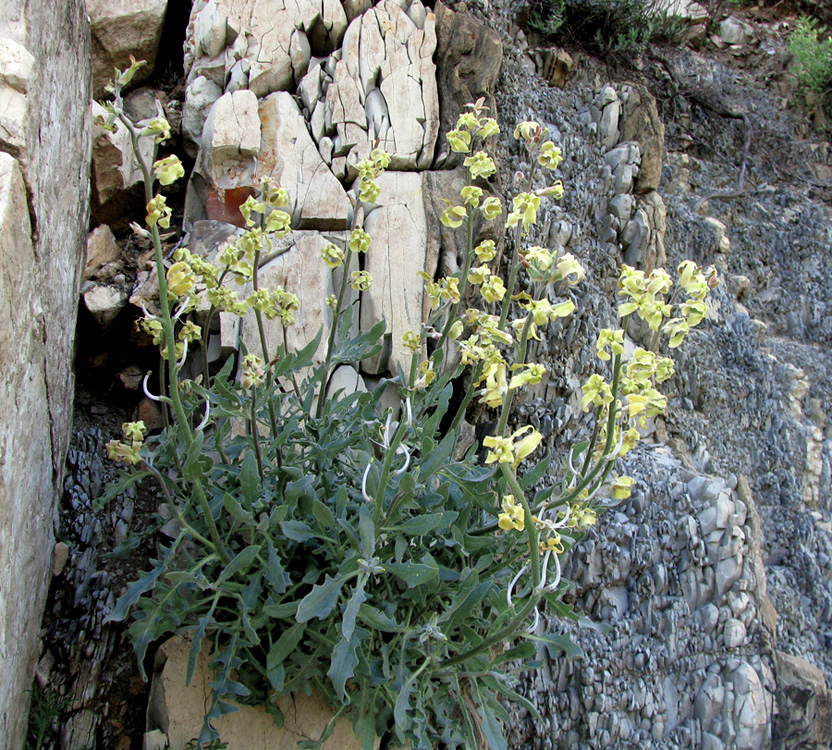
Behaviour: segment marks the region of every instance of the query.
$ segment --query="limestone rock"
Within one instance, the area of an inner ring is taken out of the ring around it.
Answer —
[[[84,280],[91,278],[101,267],[118,259],[121,251],[110,228],[104,224],[93,230],[89,235],[87,241],[86,261],[83,273]]]
[[[347,156],[350,164],[365,158],[376,145],[391,154],[390,169],[423,169],[431,164],[439,125],[439,106],[433,55],[436,48],[435,15],[431,12],[415,15],[421,27],[392,0],[384,0],[350,23],[344,37],[342,58],[336,62],[326,96],[326,120],[335,130],[335,156]]]
[[[200,734],[212,675],[209,667],[210,657],[205,643],[200,651],[190,685],[186,686],[186,674],[191,643],[188,639],[178,637],[166,641],[157,652],[148,713],[148,732],[158,729],[165,733],[171,750],[185,750],[186,744]],[[216,724],[223,742],[228,742],[228,750],[296,750],[299,739],[317,740],[333,713],[320,694],[316,693],[311,696],[286,696],[277,702],[285,718],[284,728],[280,729],[265,709],[241,706],[239,711],[227,714]],[[359,750],[362,742],[356,738],[349,720],[341,718],[336,722],[333,734],[323,745],[323,750]]]
[[[19,155],[26,144],[26,127],[27,91],[35,70],[35,60],[29,51],[22,45],[10,39],[0,37],[0,147],[14,155]]]
[[[272,290],[280,287],[298,296],[300,304],[295,323],[287,329],[287,338],[289,347],[296,350],[308,344],[322,328],[328,327],[331,322],[331,310],[326,304],[325,299],[335,292],[332,270],[323,263],[321,252],[324,245],[332,241],[344,245],[346,234],[326,234],[309,231],[293,231],[289,237],[289,249],[260,268],[258,276],[260,288]],[[262,350],[255,317],[249,314],[242,322],[241,338],[247,350],[262,357]],[[269,357],[273,357],[277,347],[283,345],[283,330],[279,319],[270,321],[263,319]],[[324,333],[314,357],[322,361],[326,352],[326,337]]]
[[[238,75],[245,73],[248,87],[259,97],[288,88],[302,78],[311,55],[327,55],[339,45],[347,24],[347,19],[340,2],[333,0],[302,0],[288,4],[280,0],[197,0],[193,5],[187,33],[185,63],[189,83],[202,74],[222,86],[236,68]]]
[[[122,126],[116,125],[116,132],[109,132],[95,124],[93,136],[92,171],[92,189],[94,202],[93,220],[98,223],[105,223],[120,229],[126,229],[127,223],[134,214],[140,216],[145,203],[142,173],[132,148],[129,132]],[[149,161],[153,147],[150,139],[142,139],[140,146],[143,158]],[[106,110],[96,102],[92,102],[92,118],[106,117]]]
[[[90,47],[87,14],[81,0],[65,0],[59,8],[47,0],[5,0],[0,16],[0,38],[24,47],[28,55],[4,42],[4,81],[0,86],[0,132],[10,116],[8,92],[15,92],[16,108],[25,87],[25,114],[12,107],[23,138],[14,148],[0,135],[0,169],[0,298],[5,306],[0,335],[0,562],[0,669],[6,677],[0,696],[4,746],[17,750],[24,745],[30,692],[41,647],[39,626],[52,567],[53,531],[56,504],[62,490],[74,390],[73,348],[81,272],[89,220],[90,121],[89,116]]]
[[[538,66],[538,73],[552,85],[562,88],[565,87],[573,68],[573,58],[566,50],[559,48],[544,49],[540,55],[540,62]]]
[[[87,309],[92,315],[102,332],[107,329],[119,313],[127,304],[130,294],[119,285],[96,284],[82,295]]]
[[[205,122],[212,106],[223,94],[222,88],[212,81],[204,76],[200,75],[190,82],[186,89],[182,123],[182,132],[186,151],[193,157],[197,156]]]
[[[334,229],[346,228],[350,217],[351,205],[344,189],[322,160],[319,151],[309,134],[306,123],[292,96],[286,92],[275,92],[261,101],[259,109],[262,132],[258,173],[259,177],[269,177],[287,190],[294,224],[301,228]]]
[[[665,129],[659,116],[655,99],[642,84],[629,84],[622,87],[621,97],[623,104],[620,126],[622,141],[634,141],[639,144],[641,156],[639,173],[634,182],[634,192],[642,194],[658,189],[662,173]]]
[[[185,221],[187,226],[200,219],[218,220],[242,226],[244,222],[238,208],[253,192],[261,138],[256,96],[248,89],[222,95],[213,105],[206,120],[202,135],[202,144],[186,194]]]
[[[32,631],[32,599],[40,600],[45,592],[45,580],[51,565],[52,501],[52,449],[48,429],[42,429],[49,421],[42,338],[38,323],[43,313],[36,286],[37,261],[32,241],[26,190],[18,161],[0,151],[0,257],[3,263],[0,278],[0,298],[6,302],[0,334],[0,425],[0,507],[4,509],[0,526],[0,619],[4,624],[0,637],[0,663],[9,674],[11,684],[0,699],[0,708],[7,727],[5,739],[11,746],[21,746],[26,725],[25,702],[18,697],[31,687],[37,660],[33,639],[25,636]]]
[[[465,111],[465,105],[484,97],[489,115],[497,117],[494,89],[500,70],[503,52],[499,36],[472,15],[469,11],[451,10],[441,2],[436,2],[437,69],[437,84],[441,118],[433,168],[452,168],[462,163],[462,156],[451,151],[444,135],[455,128],[459,114]]]
[[[341,365],[335,369],[330,378],[327,388],[327,398],[331,398],[336,394],[340,393],[340,399],[357,392],[367,392],[367,387],[361,375],[350,365]]]
[[[133,83],[138,83],[152,74],[161,35],[168,0],[87,0],[87,11],[90,16],[93,48],[93,95],[97,100],[105,95],[104,87],[112,79],[115,69],[123,69],[130,66],[130,54],[138,60],[145,60],[148,64],[133,78]]]
[[[433,276],[436,270],[437,256],[429,250],[426,240],[427,228],[423,197],[423,176],[415,173],[385,172],[379,180],[384,204],[368,212],[363,225],[373,239],[365,261],[365,268],[373,277],[373,286],[361,295],[361,329],[366,331],[382,318],[387,322],[385,337],[389,345],[376,357],[365,361],[362,365],[369,373],[377,374],[388,370],[396,374],[398,366],[408,372],[411,355],[403,346],[401,337],[408,330],[419,332],[425,315],[427,302],[423,290],[423,283],[416,275],[421,271]]]

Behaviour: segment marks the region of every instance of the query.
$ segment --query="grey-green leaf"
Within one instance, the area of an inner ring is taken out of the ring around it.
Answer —
[[[335,606],[342,587],[348,577],[343,575],[333,578],[326,574],[324,583],[315,585],[310,593],[301,600],[296,615],[297,623],[304,623],[313,618],[323,619],[328,616]]]

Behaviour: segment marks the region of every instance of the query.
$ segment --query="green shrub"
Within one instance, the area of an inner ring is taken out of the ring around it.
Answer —
[[[832,40],[825,29],[813,18],[804,16],[798,19],[796,28],[789,40],[789,49],[794,58],[798,82],[804,93],[809,92],[822,95],[832,87]]]
[[[566,40],[596,54],[636,54],[644,52],[651,41],[670,41],[680,38],[684,28],[678,21],[659,9],[655,0],[535,0],[529,10],[529,26],[546,35]]]
[[[145,178],[148,229],[134,228],[153,240],[160,292],[160,315],[147,314],[141,323],[160,348],[167,377],[166,394],[156,397],[170,412],[170,427],[151,437],[141,421],[123,424],[124,438],[108,443],[109,455],[132,468],[110,497],[144,477],[156,481],[178,530],[139,580],[129,585],[110,619],[132,619],[129,630],[141,665],[151,644],[172,634],[191,634],[189,678],[204,640],[210,646],[214,680],[199,747],[219,739],[215,721],[239,703],[261,705],[282,725],[278,697],[315,688],[353,725],[365,748],[385,734],[394,746],[507,749],[501,724],[509,719],[501,698],[535,708],[512,688],[517,665],[533,669],[540,649],[573,655],[580,651],[559,628],[538,632],[539,611],[581,620],[560,598],[566,589],[560,559],[595,522],[597,512],[629,496],[634,479],[612,474],[616,462],[639,441],[638,427],[665,410],[666,399],[655,386],[673,375],[672,360],[640,347],[625,354],[623,328],[600,331],[596,350],[605,374],[592,375],[583,388],[582,408],[596,415],[592,438],[565,448],[565,465],[552,482],[553,454],[536,455],[544,436],[530,425],[508,425],[515,391],[541,382],[547,368],[526,358],[538,330],[573,313],[572,288],[585,277],[576,257],[522,244],[544,198],[563,196],[560,180],[534,191],[536,170],[555,171],[563,157],[538,123],[524,121],[515,131],[533,166],[505,221],[515,240],[504,277],[493,239],[474,246],[475,227],[504,213],[503,205],[484,191],[498,167],[480,145],[500,130],[477,101],[446,137],[454,151],[465,154],[469,180],[440,222],[468,235],[463,270],[446,278],[423,278],[431,311],[422,328],[401,337],[411,361],[386,381],[400,396],[400,413],[379,410],[381,392],[327,393],[333,368],[374,356],[381,350],[384,321],[355,336],[349,289],[365,291],[373,281],[365,271],[345,272],[370,249],[370,237],[357,225],[343,246],[325,245],[321,261],[342,275],[329,329],[298,351],[266,341],[262,319],[279,318],[285,330],[294,324],[299,300],[289,290],[258,287],[259,262],[289,230],[286,191],[266,182],[241,208],[248,230],[216,256],[217,265],[180,247],[166,264],[158,230],[170,223],[171,210],[155,188],[184,175],[175,156],[149,164],[135,147]],[[687,260],[679,266],[678,290],[662,268],[649,273],[623,266],[619,317],[636,314],[673,349],[704,316],[710,276]],[[217,310],[257,319],[260,354],[250,352],[211,375],[206,363],[198,381],[181,378],[189,346],[197,349]],[[126,127],[133,140],[168,138],[171,128],[161,117],[137,127],[124,115],[120,92],[134,68],[118,76],[104,127]],[[496,427],[469,451],[458,451],[465,408],[474,398],[495,412]],[[376,203],[389,156],[377,150],[357,164],[356,202]],[[468,377],[462,403],[452,401],[453,382]],[[235,279],[251,283],[247,299],[225,285]],[[459,310],[469,291],[488,309]],[[321,738],[298,743],[307,750],[319,749],[335,719]],[[325,334],[327,355],[319,362],[314,355]],[[211,308],[198,317],[200,294]]]

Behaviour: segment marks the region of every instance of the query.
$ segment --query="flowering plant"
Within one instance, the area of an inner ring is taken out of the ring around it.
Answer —
[[[595,521],[599,508],[629,495],[632,479],[610,476],[617,459],[637,442],[639,423],[663,410],[666,401],[654,386],[672,375],[672,362],[640,348],[625,362],[624,332],[602,331],[598,358],[611,363],[611,381],[595,374],[584,387],[583,406],[597,415],[593,437],[568,451],[568,469],[558,484],[546,483],[552,456],[540,456],[541,434],[531,426],[509,426],[514,393],[545,378],[545,366],[527,360],[528,343],[549,322],[572,314],[571,289],[585,277],[577,258],[522,244],[544,197],[563,194],[560,181],[535,192],[534,171],[557,169],[562,155],[537,123],[521,123],[515,134],[536,160],[525,191],[515,197],[505,225],[514,228],[512,252],[504,278],[493,239],[473,244],[478,223],[501,215],[502,203],[485,192],[497,165],[478,145],[500,130],[479,101],[470,106],[448,138],[453,150],[465,153],[470,183],[442,215],[442,223],[467,231],[467,248],[461,271],[445,278],[424,278],[431,311],[421,330],[404,333],[403,345],[412,354],[409,369],[387,379],[401,400],[398,411],[380,408],[382,391],[332,392],[331,373],[340,364],[358,364],[380,351],[384,322],[354,336],[348,288],[365,291],[373,281],[364,270],[348,273],[371,240],[357,225],[342,246],[326,245],[320,261],[341,275],[329,330],[296,351],[285,343],[300,304],[290,289],[262,289],[257,275],[261,259],[290,228],[285,191],[268,183],[241,207],[247,230],[211,262],[181,247],[166,265],[158,231],[170,217],[163,196],[153,194],[154,179],[179,177],[175,156],[142,166],[160,291],[160,316],[148,315],[140,323],[160,348],[167,386],[162,400],[170,425],[159,435],[148,436],[142,422],[124,424],[124,439],[109,444],[110,456],[133,467],[110,496],[145,477],[155,479],[177,530],[146,574],[129,586],[111,616],[116,621],[132,616],[130,632],[141,665],[149,645],[170,633],[191,633],[189,680],[204,640],[210,642],[215,676],[200,743],[218,738],[214,722],[237,703],[262,705],[282,724],[278,697],[316,687],[337,710],[322,737],[298,743],[305,748],[321,747],[339,714],[349,718],[366,749],[381,735],[393,746],[505,749],[501,726],[508,717],[500,697],[534,708],[512,685],[515,671],[533,667],[538,648],[573,655],[579,651],[564,634],[539,629],[541,607],[559,616],[580,619],[559,598],[565,589],[560,560]],[[680,306],[665,301],[670,279],[627,268],[621,277],[622,316],[636,312],[656,331],[667,330],[676,338],[697,321],[707,280],[692,264],[680,272],[689,300]],[[255,316],[260,350],[245,353],[211,374],[203,341],[217,312]],[[497,413],[495,430],[465,452],[459,449],[465,412],[473,399]],[[356,204],[379,199],[378,177],[390,163],[388,155],[377,150],[357,165]],[[165,138],[161,122],[142,130],[123,115],[118,78],[107,125],[126,127],[133,138]],[[195,381],[182,379],[182,365],[201,348],[203,372]],[[280,320],[285,338],[276,348],[265,336],[263,320]],[[453,382],[469,382],[462,401],[452,399]],[[226,285],[233,280],[249,285],[247,297]],[[478,295],[487,309],[459,307]],[[313,359],[324,335],[325,358]]]

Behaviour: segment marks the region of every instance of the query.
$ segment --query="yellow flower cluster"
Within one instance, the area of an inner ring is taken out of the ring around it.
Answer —
[[[525,518],[524,511],[521,505],[516,503],[514,495],[505,495],[501,501],[502,512],[498,514],[498,527],[506,531],[515,530],[523,532],[525,528]]]
[[[247,390],[260,385],[265,381],[265,370],[264,363],[262,359],[253,354],[247,354],[243,359],[241,377],[240,383],[243,389]]]
[[[138,452],[143,445],[143,439],[147,429],[143,421],[127,422],[122,425],[124,441],[112,440],[105,445],[110,459],[132,465],[139,464],[142,459]]]
[[[486,463],[510,463],[514,469],[538,447],[542,439],[542,434],[532,427],[528,425],[517,430],[508,437],[500,436],[489,436],[483,439],[484,446],[490,449],[486,457]],[[515,443],[516,439],[525,434],[525,436]]]

